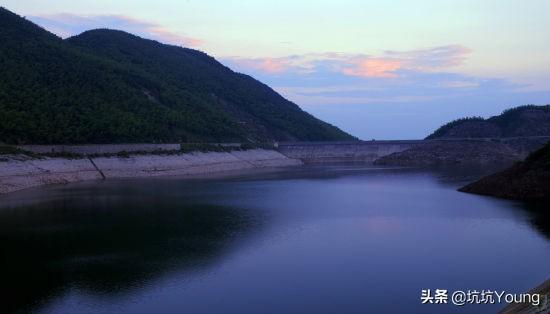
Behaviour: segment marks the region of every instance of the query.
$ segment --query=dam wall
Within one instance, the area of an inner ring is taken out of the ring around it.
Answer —
[[[284,155],[290,158],[300,159],[305,163],[320,163],[343,162],[363,162],[372,163],[377,159],[384,156],[404,151],[416,145],[423,145],[427,141],[421,140],[398,140],[390,141],[362,141],[340,142],[296,142],[292,143],[288,142],[278,143],[277,150]]]
[[[279,152],[290,158],[299,159],[306,163],[364,162],[391,165],[410,166],[444,164],[455,164],[468,162],[481,163],[501,161],[508,162],[518,161],[550,141],[550,136],[534,136],[532,137],[485,138],[456,138],[425,140],[401,140],[367,141],[329,142],[283,142],[276,145]]]

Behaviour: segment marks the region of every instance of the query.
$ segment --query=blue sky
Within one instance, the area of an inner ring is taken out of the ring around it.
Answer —
[[[546,17],[550,9],[550,0],[505,0],[345,1],[249,1],[194,1],[159,0],[155,1],[53,0],[46,1],[8,0],[1,5],[24,16],[63,37],[74,35],[88,29],[103,27],[120,29],[163,42],[195,48],[207,52],[235,70],[249,74],[268,84],[307,111],[364,139],[422,138],[445,121],[465,116],[488,116],[500,113],[504,109],[524,104],[550,104],[550,20]]]

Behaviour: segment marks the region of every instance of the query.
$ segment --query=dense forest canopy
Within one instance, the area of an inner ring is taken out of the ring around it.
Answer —
[[[345,140],[354,138],[341,130],[312,116],[265,85],[248,76],[234,72],[203,52],[147,40],[124,32],[104,29],[88,31],[80,35],[64,40],[7,10],[0,7],[0,142],[13,144],[30,143],[109,143],[132,142],[217,142],[240,141],[263,142],[287,140]]]
[[[488,138],[511,137],[544,136],[550,136],[550,105],[540,106],[530,105],[526,105],[506,110],[502,114],[486,119],[479,117],[462,118],[448,123],[439,128],[426,138],[428,139],[447,138]]]

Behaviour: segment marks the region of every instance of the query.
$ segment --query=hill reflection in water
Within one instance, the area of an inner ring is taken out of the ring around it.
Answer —
[[[546,261],[550,258],[548,215],[531,205],[458,192],[457,188],[485,174],[486,169],[402,169],[349,165],[295,167],[291,170],[230,176],[222,179],[186,180],[170,178],[111,180],[35,189],[2,197],[0,207],[0,238],[2,249],[0,273],[5,312],[90,313],[166,313],[325,313],[406,312],[440,313],[453,310],[449,307],[424,307],[418,301],[422,288],[466,289],[502,289],[514,292],[524,292],[547,279]],[[499,311],[500,305],[469,307],[467,312],[482,313]]]
[[[134,194],[126,195],[118,193],[110,195],[89,195],[84,198],[74,195],[24,207],[0,210],[0,237],[2,245],[2,255],[0,273],[4,310],[26,311],[75,288],[99,295],[120,295],[147,285],[151,281],[158,280],[171,271],[191,271],[196,274],[206,268],[229,250],[241,233],[249,232],[258,227],[261,223],[246,212],[237,208],[176,202],[173,198],[141,197]]]

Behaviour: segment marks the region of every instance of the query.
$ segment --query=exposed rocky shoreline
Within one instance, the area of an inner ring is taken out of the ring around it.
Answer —
[[[275,150],[257,149],[251,150],[240,150],[221,152],[201,152],[170,154],[130,154],[124,157],[117,156],[103,157],[60,158],[56,157],[33,158],[25,155],[6,155],[0,156],[0,194],[12,192],[28,188],[52,184],[60,184],[90,180],[97,180],[115,178],[150,177],[157,176],[186,176],[219,173],[230,171],[272,167],[281,167],[301,165],[302,161],[286,157]]]
[[[379,165],[415,167],[443,165],[472,164],[509,164],[523,159],[530,153],[544,146],[548,141],[549,137],[534,137],[532,138],[519,138],[454,140],[450,141],[431,140],[421,145],[416,145],[406,150],[381,157],[374,161],[374,164]]]
[[[550,201],[550,143],[546,146],[532,154],[524,161],[516,163],[512,167],[500,172],[483,178],[463,187],[458,191],[477,194],[494,196],[502,198],[530,201]]]
[[[239,149],[204,152],[158,151],[151,153],[136,152],[101,155],[83,155],[59,157],[18,153],[0,155],[0,194],[43,185],[105,179],[162,176],[195,176],[258,168],[291,166],[300,165],[313,159],[319,162],[372,162],[376,155],[389,154],[373,161],[377,165],[400,166],[407,167],[469,165],[500,165],[501,169],[525,157],[531,152],[543,146],[548,140],[548,136],[538,138],[514,138],[483,140],[436,140],[401,143],[350,143],[346,145],[326,144],[309,145],[308,154],[289,154],[288,150],[254,149],[245,150]],[[492,194],[485,190],[484,184],[489,190],[492,181],[484,181],[476,186],[480,194]],[[512,168],[507,171],[505,181],[518,175],[518,169]],[[520,185],[529,188],[532,175],[528,175]],[[391,153],[391,149],[396,151],[399,145],[410,146],[399,152]],[[335,149],[339,152],[338,158],[327,158]],[[521,196],[508,195],[502,197],[513,198],[521,198]]]

